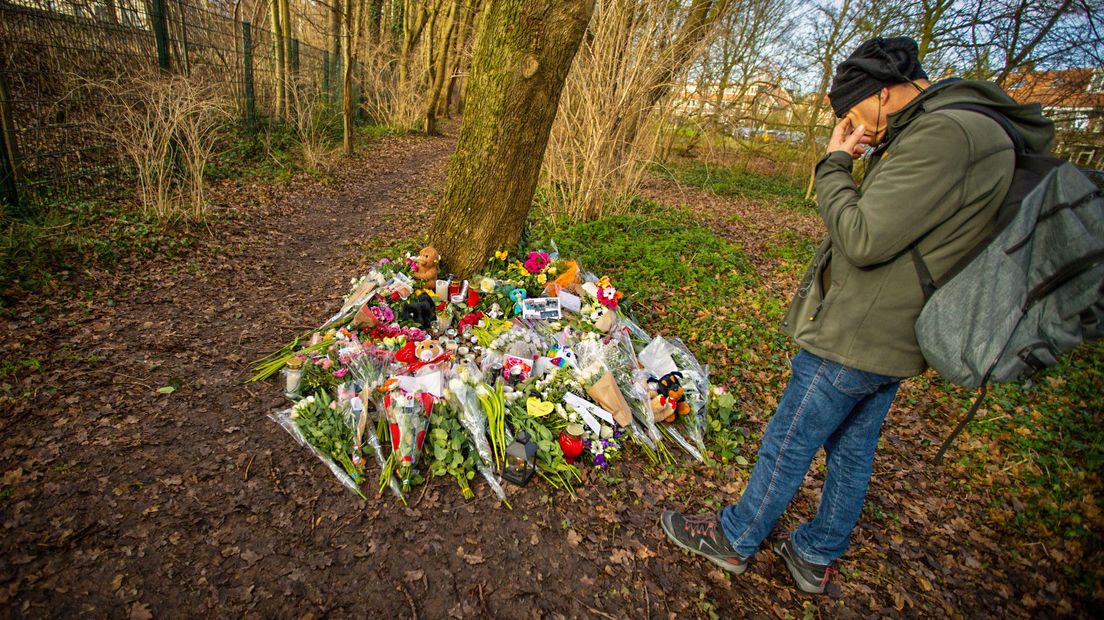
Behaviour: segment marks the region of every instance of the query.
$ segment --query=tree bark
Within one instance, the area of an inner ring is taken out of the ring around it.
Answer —
[[[451,161],[443,197],[438,205],[430,239],[441,252],[447,271],[462,277],[476,272],[494,250],[516,244],[529,209],[563,85],[594,8],[594,0],[493,0],[476,41],[469,88],[470,97],[461,129],[456,152]]]
[[[342,26],[343,21],[342,16],[345,9],[344,4],[344,0],[331,0],[330,25],[330,31],[332,39],[331,47],[330,64],[331,65],[329,69],[332,81],[336,84],[338,77],[338,69],[341,65],[342,44],[341,43],[343,35]]]
[[[414,49],[428,22],[430,15],[430,8],[420,3],[416,5],[411,0],[407,0],[404,5],[402,43],[399,62],[399,82],[405,84],[408,78],[411,59]]]
[[[373,46],[378,46],[381,39],[381,26],[383,6],[383,0],[370,0],[368,7],[368,31],[369,39]]]
[[[346,156],[354,155],[354,128],[353,83],[352,79],[358,46],[361,25],[360,10],[363,6],[363,0],[343,0],[344,12],[342,23],[344,43],[342,47],[343,59],[343,151]]]
[[[276,75],[276,94],[274,115],[280,117],[285,117],[287,107],[286,98],[285,49],[283,44],[284,34],[284,29],[281,22],[280,5],[280,0],[270,0],[270,16]]]
[[[441,92],[446,82],[446,74],[448,66],[450,43],[455,24],[456,14],[460,0],[451,0],[441,35],[438,39],[435,53],[431,55],[430,68],[430,81],[425,116],[425,130],[428,135],[437,135],[436,123]]]
[[[284,92],[283,96],[285,103],[283,111],[285,119],[290,119],[290,110],[287,102],[292,86],[290,78],[291,76],[291,64],[292,60],[291,47],[292,32],[288,0],[278,0],[280,16],[282,35],[280,44],[283,49],[283,59],[281,71],[283,76],[282,85]]]

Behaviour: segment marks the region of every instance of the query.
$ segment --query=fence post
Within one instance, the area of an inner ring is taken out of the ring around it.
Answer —
[[[2,72],[0,72],[0,200],[5,201],[13,207],[19,207],[16,172],[17,148],[13,121],[11,115],[10,98],[8,88]]]
[[[322,86],[323,98],[328,101],[330,98],[330,71],[329,50],[323,50],[323,69]]]
[[[246,120],[248,131],[253,134],[255,128],[255,103],[253,69],[253,60],[251,38],[251,24],[247,21],[242,21],[243,57],[243,65],[244,87]]]
[[[187,29],[186,10],[183,0],[177,0],[180,16],[181,48],[181,58],[185,75],[190,77],[190,69],[189,50]]]
[[[151,0],[151,14],[152,26],[154,33],[158,58],[158,63],[161,71],[166,73],[170,71],[170,65],[168,45],[167,19],[165,3],[165,0]]]

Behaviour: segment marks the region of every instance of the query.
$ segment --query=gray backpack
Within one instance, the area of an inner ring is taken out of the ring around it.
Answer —
[[[1070,163],[1044,155],[1025,152],[1022,139],[1008,119],[995,110],[981,105],[960,104],[949,107],[972,110],[989,116],[1003,127],[1016,146],[1016,167],[1010,189],[998,213],[992,233],[941,277],[933,279],[915,245],[910,250],[927,300],[914,328],[926,362],[952,384],[982,388],[970,411],[943,444],[936,459],[938,464],[952,441],[976,413],[989,384],[1029,380],[1038,371],[1056,365],[1061,355],[1082,343],[1104,337],[1104,200],[1098,187]]]

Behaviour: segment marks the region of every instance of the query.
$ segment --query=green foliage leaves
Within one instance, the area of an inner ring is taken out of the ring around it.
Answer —
[[[804,191],[798,182],[785,177],[760,175],[749,171],[739,171],[732,168],[713,166],[698,162],[685,163],[671,163],[654,167],[652,171],[662,177],[688,185],[696,186],[722,196],[728,196],[750,198],[771,206],[792,209],[813,208],[813,203],[804,200]]]

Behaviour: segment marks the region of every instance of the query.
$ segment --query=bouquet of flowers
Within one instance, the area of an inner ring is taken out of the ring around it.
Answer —
[[[477,391],[480,387],[486,390],[486,386],[470,375],[462,374],[450,379],[447,399],[457,412],[460,423],[467,432],[478,456],[477,468],[486,480],[498,498],[508,506],[505,494],[494,473],[494,457],[488,437],[488,422],[487,415],[480,403]]]
[[[271,419],[278,423],[302,445],[306,447],[320,459],[343,484],[362,498],[366,499],[359,486],[363,470],[353,462],[353,431],[350,411],[346,408],[339,408],[324,391],[318,398],[313,395],[303,398],[290,408],[270,415]]]
[[[392,473],[397,473],[402,483],[403,490],[408,491],[417,480],[414,466],[418,463],[434,404],[434,398],[429,392],[419,392],[408,394],[400,389],[396,388],[384,395],[383,400],[392,450],[388,463],[381,475],[381,493]]]
[[[379,390],[391,374],[394,364],[394,353],[384,348],[355,344],[339,351],[356,383],[354,390],[359,389],[359,394],[349,399],[356,421],[356,428],[354,454],[360,454],[367,445],[381,469],[386,469],[388,457],[384,455],[377,428],[379,423],[371,423],[367,405],[372,404],[376,412],[383,411],[383,395]],[[393,475],[388,475],[387,485],[393,494],[405,503],[405,499],[398,482]]]
[[[700,461],[704,461],[704,435],[709,387],[707,370],[701,366],[681,341],[677,339],[667,340],[658,335],[640,352],[639,357],[645,371],[639,375],[645,379],[655,421],[667,423],[663,428],[664,432],[689,454]],[[671,423],[681,421],[692,443],[682,436]]]

